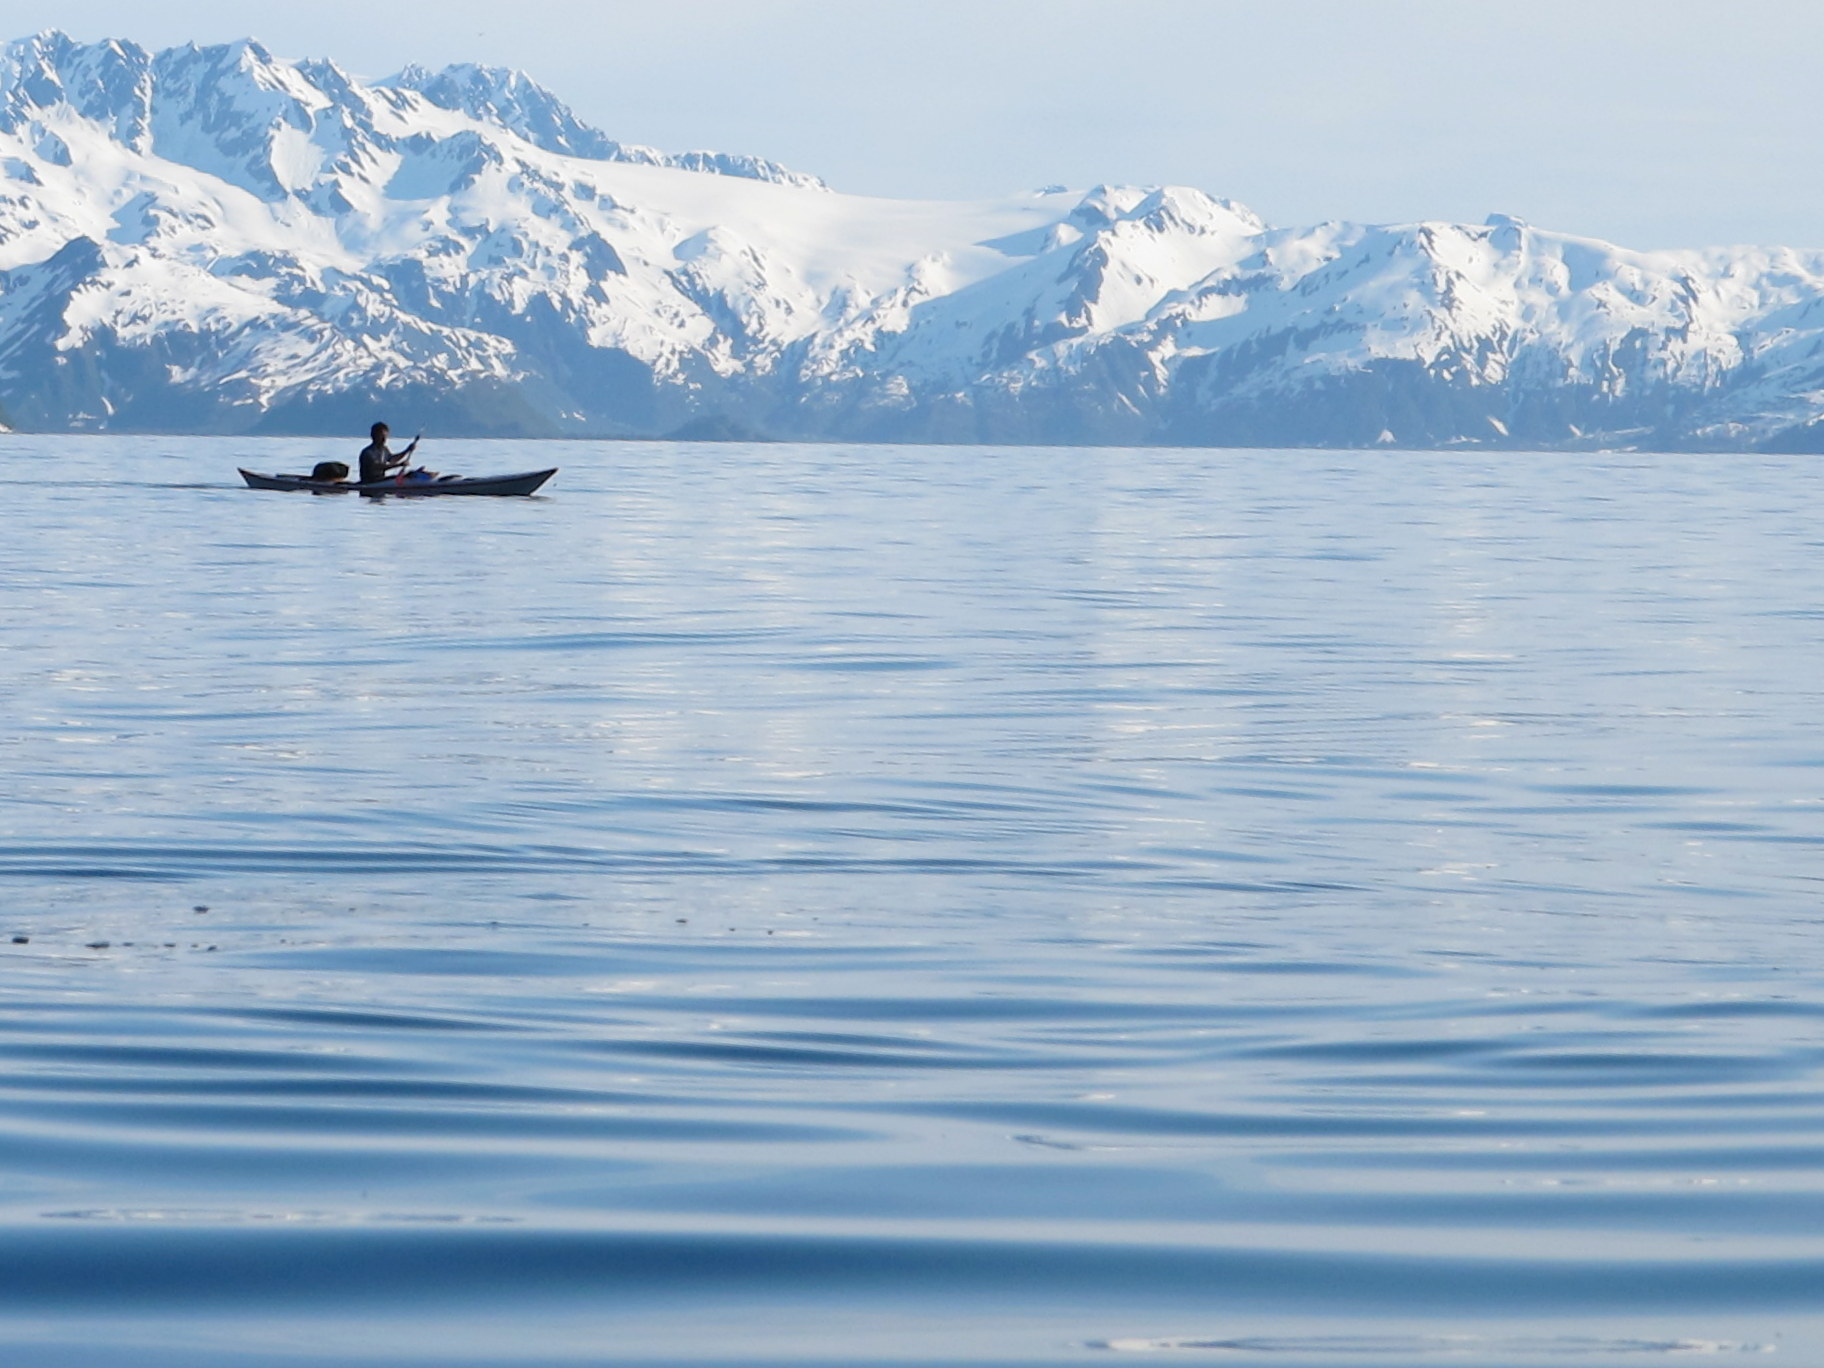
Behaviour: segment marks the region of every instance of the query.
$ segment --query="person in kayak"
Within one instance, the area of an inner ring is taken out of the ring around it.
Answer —
[[[376,422],[371,429],[371,443],[359,454],[359,471],[362,484],[385,480],[392,469],[405,464],[410,459],[418,444],[417,436],[402,452],[395,455],[389,451],[387,444],[390,429],[384,422]]]

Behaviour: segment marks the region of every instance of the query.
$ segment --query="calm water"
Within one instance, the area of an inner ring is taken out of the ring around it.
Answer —
[[[563,465],[537,500],[367,501],[240,490],[232,467],[297,468],[327,452],[311,443],[4,439],[0,463],[0,1361],[32,1368],[281,1365],[875,1364],[1618,1365],[1763,1356],[1802,1368],[1824,1363],[1824,557],[1810,459],[448,443],[435,462],[475,473]]]

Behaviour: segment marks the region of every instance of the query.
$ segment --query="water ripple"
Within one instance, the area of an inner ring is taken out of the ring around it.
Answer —
[[[1824,1363],[1824,968],[1817,944],[1820,658],[1810,464],[1780,459],[581,444],[485,457],[565,466],[550,499],[381,506],[255,497],[196,475],[247,460],[245,442],[7,438],[9,516],[0,576],[0,1359],[40,1368],[555,1368],[559,1365],[1075,1365],[1124,1354],[1309,1368],[1446,1361],[1505,1368],[1755,1355]],[[273,442],[261,464],[305,461],[316,444]]]

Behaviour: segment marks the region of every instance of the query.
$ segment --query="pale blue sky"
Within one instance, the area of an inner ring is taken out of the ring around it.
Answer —
[[[1060,182],[1182,183],[1241,199],[1272,221],[1480,219],[1493,210],[1639,247],[1765,241],[1824,248],[1824,188],[1817,145],[1824,132],[1824,4],[1814,0],[1531,0],[1511,4],[1437,0],[1048,0],[449,0],[433,5],[320,0],[267,8],[226,0],[57,0],[56,4],[0,0],[0,31],[12,37],[55,25],[82,39],[122,35],[153,46],[254,35],[283,56],[330,56],[359,75],[383,75],[408,62],[482,61],[523,67],[614,137],[679,150],[702,147],[767,155],[856,192],[970,198]]]

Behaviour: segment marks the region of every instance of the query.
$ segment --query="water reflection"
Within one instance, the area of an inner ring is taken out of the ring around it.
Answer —
[[[0,545],[0,1048],[0,1344],[32,1364],[1086,1362],[1120,1352],[1264,1364],[1637,1362],[1663,1356],[1824,1353],[1817,918],[1819,619],[1802,461],[1310,453],[478,444],[445,468],[564,467],[546,498],[371,503],[258,494],[196,477],[246,460],[245,443],[6,439],[10,534]],[[273,443],[265,465],[294,465],[311,446]]]

